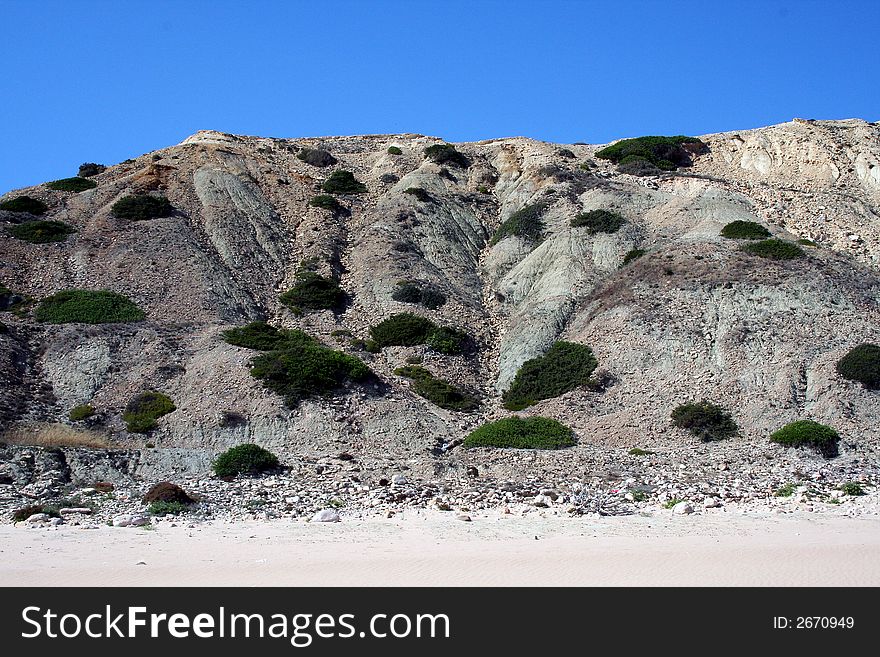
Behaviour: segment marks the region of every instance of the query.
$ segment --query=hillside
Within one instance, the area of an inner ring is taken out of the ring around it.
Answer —
[[[0,336],[0,427],[17,443],[35,427],[50,432],[65,424],[90,440],[126,450],[140,474],[203,473],[214,453],[239,443],[256,441],[289,462],[316,462],[345,452],[361,472],[408,470],[418,477],[460,476],[468,464],[499,478],[527,478],[540,469],[560,479],[599,477],[637,467],[625,451],[633,447],[665,453],[664,469],[688,462],[750,464],[769,449],[768,434],[794,419],[813,419],[840,432],[842,458],[854,474],[875,468],[880,436],[880,393],[839,377],[835,363],[858,343],[880,343],[880,125],[857,121],[796,120],[772,127],[702,136],[705,149],[692,151],[692,166],[634,176],[596,154],[603,146],[547,143],[517,137],[453,145],[466,161],[435,162],[424,149],[444,141],[414,134],[274,140],[202,131],[171,147],[112,166],[90,178],[97,186],[80,192],[56,191],[43,185],[6,193],[3,202],[26,194],[49,207],[41,217],[0,210],[0,222],[6,230],[35,219],[61,221],[76,230],[62,241],[33,244],[0,230],[0,281],[18,312],[0,312],[8,332]],[[501,403],[521,364],[544,353],[558,340],[590,346],[602,381],[533,404],[518,414],[551,417],[575,429],[577,446],[556,452],[465,450],[457,444],[476,426],[511,414]],[[221,332],[256,320],[306,332],[322,343],[360,358],[377,376],[291,406],[248,373],[255,351],[224,342]],[[37,322],[38,301],[66,289],[108,290],[128,296],[146,315],[144,321],[94,324]],[[474,344],[462,355],[445,355],[422,345],[365,350],[372,325],[406,311],[467,332]],[[730,410],[742,431],[732,440],[706,445],[670,423],[670,412],[681,403],[708,399]],[[476,412],[446,411],[413,392],[413,381],[393,373],[410,360],[482,400]],[[339,308],[295,313],[278,299],[307,270],[336,281],[347,296]],[[720,236],[723,227],[733,221],[757,222],[778,239],[801,244],[804,256],[793,260],[765,259],[742,250],[743,241]],[[148,434],[128,433],[121,415],[132,398],[146,390],[161,391],[177,406]],[[169,216],[136,221],[115,216],[112,207],[123,197],[140,194],[166,197],[174,209]],[[336,210],[309,205],[333,171],[350,171],[367,192],[335,195]],[[543,234],[537,239],[495,234],[513,213],[539,202]],[[577,215],[598,208],[618,213],[625,221],[615,233],[570,225]],[[393,300],[402,280],[442,293],[445,303],[435,308]],[[300,159],[304,148],[327,151],[334,162],[319,167]],[[76,424],[67,418],[71,409],[88,403],[96,414]],[[781,463],[800,458],[773,446]],[[645,255],[623,263],[634,248]]]

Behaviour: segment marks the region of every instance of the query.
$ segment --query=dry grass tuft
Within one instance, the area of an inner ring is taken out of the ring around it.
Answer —
[[[14,445],[48,447],[67,447],[106,448],[110,446],[106,436],[98,432],[74,428],[60,423],[41,423],[12,428],[0,435],[0,442]]]

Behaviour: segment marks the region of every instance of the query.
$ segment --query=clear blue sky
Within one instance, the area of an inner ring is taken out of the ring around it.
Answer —
[[[279,137],[416,132],[456,141],[522,135],[549,141],[598,143],[639,134],[697,134],[774,124],[796,117],[880,119],[880,86],[877,45],[880,33],[880,1],[761,1],[519,0],[440,0],[176,1],[0,0],[0,86],[0,192],[74,174],[82,161],[113,163],[178,142],[199,129]]]

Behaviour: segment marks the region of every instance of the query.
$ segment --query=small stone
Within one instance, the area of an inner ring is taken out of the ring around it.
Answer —
[[[29,523],[34,524],[48,521],[49,517],[47,513],[37,513],[28,517],[25,522]]]
[[[331,509],[325,509],[317,512],[312,518],[312,522],[319,522],[323,523],[338,522],[340,521],[340,516],[335,510]]]
[[[133,515],[131,519],[130,526],[136,527],[145,526],[151,524],[151,520],[149,516],[143,515]]]
[[[72,507],[70,508],[63,508],[58,511],[62,516],[66,515],[79,514],[92,514],[92,509],[85,507]]]
[[[147,565],[145,561],[139,561],[135,564],[138,565]]]
[[[402,474],[394,474],[391,479],[391,483],[394,485],[405,485],[407,482],[407,478]]]
[[[472,520],[470,516],[465,514],[460,514],[456,516],[456,520],[467,522],[471,522]]]
[[[713,496],[705,497],[703,504],[704,508],[716,508],[722,506],[721,501],[717,498]]]
[[[477,468],[474,466],[468,466],[466,469],[466,474],[470,477],[475,478],[479,476],[479,472]]]
[[[112,525],[115,527],[126,527],[131,525],[133,516],[129,514],[116,515],[112,520]]]
[[[681,515],[685,515],[692,514],[694,510],[691,504],[687,502],[678,502],[672,509],[673,514]]]
[[[57,517],[50,519],[49,524],[52,526],[58,526],[62,524],[64,519]],[[79,523],[74,523],[77,524]]]

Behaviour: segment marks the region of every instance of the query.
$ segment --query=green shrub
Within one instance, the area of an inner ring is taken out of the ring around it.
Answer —
[[[78,172],[78,177],[85,178],[91,177],[99,174],[106,170],[106,166],[95,163],[84,163],[80,165]]]
[[[615,212],[599,209],[579,214],[571,220],[571,226],[576,228],[581,227],[587,228],[588,234],[592,235],[600,232],[605,233],[615,233],[627,222],[622,216]]]
[[[237,346],[263,351],[267,351],[279,348],[288,338],[288,332],[277,328],[262,321],[258,321],[236,328],[223,331],[222,336],[227,343]]]
[[[324,277],[312,271],[300,271],[297,275],[295,285],[289,290],[280,296],[280,301],[286,306],[296,311],[314,311],[326,309],[337,309],[345,302],[345,294],[336,280]]]
[[[436,144],[426,148],[424,152],[427,157],[438,164],[449,164],[465,168],[469,166],[470,162],[466,156],[456,150],[454,146],[450,144]]]
[[[148,195],[129,195],[114,203],[111,209],[112,214],[117,218],[135,221],[172,216],[174,208],[167,198]]]
[[[323,168],[337,163],[336,158],[328,151],[321,149],[303,148],[297,153],[296,158],[313,166]]]
[[[758,241],[745,244],[740,249],[757,256],[778,260],[790,260],[800,258],[805,255],[804,251],[798,246],[789,242],[777,239],[765,239],[767,240]]]
[[[813,240],[803,238],[797,240],[797,244],[813,248],[818,248],[819,244]]]
[[[240,474],[255,475],[278,467],[278,458],[267,450],[254,444],[243,444],[226,450],[213,461],[212,466],[214,473],[219,477],[232,477]]]
[[[80,177],[73,177],[45,183],[47,187],[57,191],[80,192],[97,187],[97,183],[86,178]]]
[[[6,201],[0,202],[0,210],[12,212],[19,212],[28,213],[34,215],[39,215],[43,214],[48,210],[48,206],[43,202],[26,195],[23,195]]]
[[[673,425],[679,428],[687,430],[703,442],[709,442],[728,438],[738,433],[738,428],[732,417],[722,408],[705,400],[700,402],[684,404],[677,407],[671,413]]]
[[[808,447],[814,449],[827,458],[831,458],[838,455],[839,434],[831,427],[809,420],[800,420],[788,424],[770,435],[771,441],[786,447]]]
[[[847,482],[840,485],[839,488],[841,491],[847,495],[854,496],[861,496],[866,494],[866,492],[860,483],[856,482]]]
[[[469,338],[468,334],[453,327],[443,326],[436,329],[428,336],[427,345],[434,351],[446,355],[460,355],[465,351]]]
[[[7,232],[17,239],[35,244],[39,244],[57,242],[61,242],[65,240],[67,236],[77,231],[67,224],[59,221],[49,221],[37,220],[35,221],[30,221],[8,227]]]
[[[132,433],[147,433],[158,427],[157,419],[176,410],[176,407],[170,398],[163,394],[155,391],[147,391],[136,396],[128,403],[122,416],[128,431]]]
[[[93,416],[95,414],[95,410],[91,405],[83,404],[75,407],[70,410],[68,416],[71,421],[80,421]]]
[[[330,194],[359,194],[367,192],[367,187],[362,183],[357,180],[351,172],[342,170],[338,170],[333,172],[327,180],[322,184],[322,190]]]
[[[333,212],[337,212],[341,209],[341,205],[333,196],[324,194],[314,196],[309,202],[309,206],[316,207]]]
[[[378,348],[395,345],[400,346],[412,346],[426,343],[429,337],[438,327],[428,319],[411,313],[399,313],[392,316],[370,329],[371,338]]]
[[[734,239],[762,240],[771,237],[770,231],[759,223],[749,221],[737,220],[725,225],[722,229],[720,234],[724,237]]]
[[[646,252],[645,250],[636,248],[627,252],[624,256],[621,266],[624,266],[642,257]]]
[[[864,343],[855,347],[839,360],[836,366],[836,370],[843,378],[859,382],[866,388],[872,390],[880,390],[880,346],[874,344]]]
[[[572,430],[555,420],[543,417],[535,417],[521,418],[516,416],[485,424],[470,433],[463,442],[464,448],[487,447],[504,447],[526,449],[556,449],[570,447],[576,444]]]
[[[647,176],[654,176],[662,173],[662,169],[646,159],[636,156],[630,156],[622,160],[618,165],[618,172],[620,173],[642,177]]]
[[[420,202],[427,203],[432,202],[432,198],[430,194],[425,189],[418,187],[411,187],[404,190],[404,193],[411,195],[418,199]]]
[[[193,504],[195,501],[184,489],[177,485],[166,481],[162,481],[152,486],[142,498],[143,503],[161,502],[168,503],[177,503],[185,505]]]
[[[510,387],[502,396],[504,407],[510,410],[520,410],[536,403],[541,400],[556,397],[589,383],[590,378],[598,363],[591,349],[585,345],[557,340],[544,355],[526,361],[519,369]]]
[[[781,486],[774,492],[774,496],[779,497],[789,497],[793,495],[797,489],[797,485],[792,483],[788,483]]]
[[[691,166],[691,159],[689,149],[685,148],[683,144],[693,144],[690,150],[702,150],[704,146],[702,141],[696,138],[683,136],[646,136],[637,138],[622,140],[595,153],[596,157],[618,163],[632,163],[634,158],[640,158],[662,169],[674,168],[678,166]]]
[[[439,308],[446,302],[446,298],[444,294],[432,286],[428,285],[424,285],[411,281],[400,281],[392,293],[393,300],[405,303],[420,304],[432,310]]]
[[[399,147],[395,146],[391,146],[387,149],[387,153],[393,155],[402,155],[403,152]]]
[[[55,324],[66,323],[87,323],[91,324],[133,322],[140,321],[145,318],[144,312],[125,296],[105,290],[97,291],[75,289],[62,291],[43,299],[36,310],[35,315],[36,321]]]
[[[250,374],[263,382],[264,387],[283,396],[288,406],[293,408],[303,399],[314,395],[330,393],[350,381],[363,381],[371,375],[369,368],[358,358],[326,347],[304,333],[290,331],[288,340],[274,350],[262,353],[252,360]]]
[[[504,222],[497,229],[490,242],[493,246],[506,237],[513,236],[518,236],[533,242],[539,242],[543,237],[544,226],[543,215],[547,208],[547,204],[539,203],[528,205],[514,213]]]
[[[479,403],[475,397],[463,391],[446,381],[435,377],[426,369],[413,364],[408,366],[397,368],[393,373],[413,380],[413,390],[420,396],[440,407],[445,409],[466,412],[472,411],[478,407]]]
[[[651,455],[655,454],[655,452],[638,448],[633,448],[628,451],[628,455],[637,456],[642,456]]]
[[[151,503],[148,507],[148,512],[152,515],[180,515],[189,512],[190,508],[189,505],[179,502],[156,501]]]
[[[671,509],[680,503],[684,501],[680,498],[674,497],[664,502],[663,507],[666,509]]]

